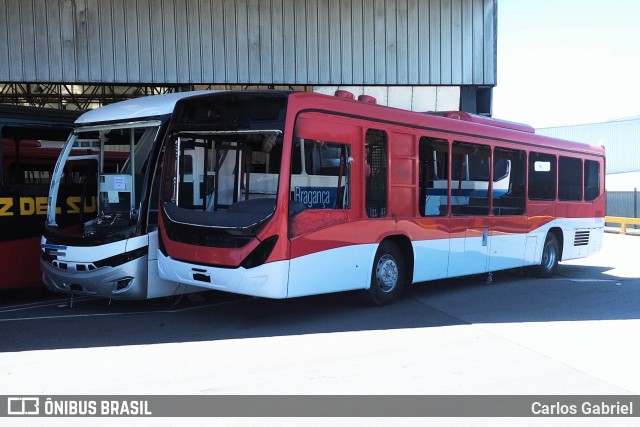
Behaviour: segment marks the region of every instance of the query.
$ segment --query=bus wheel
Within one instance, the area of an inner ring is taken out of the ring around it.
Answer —
[[[405,272],[404,269],[404,260],[401,253],[396,245],[390,242],[382,242],[377,250],[372,269],[370,288],[359,292],[364,301],[369,304],[380,306],[392,303],[401,293],[403,288]]]
[[[558,265],[559,255],[560,254],[558,241],[556,237],[553,233],[549,233],[546,238],[543,249],[541,263],[534,267],[534,273],[539,277],[548,278],[553,276]]]

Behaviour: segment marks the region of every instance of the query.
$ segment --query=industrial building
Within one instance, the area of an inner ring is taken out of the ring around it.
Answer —
[[[640,116],[639,116],[605,122],[535,129],[540,134],[595,145],[602,145],[606,148],[607,161],[606,170],[607,174],[606,185],[608,199],[607,204],[607,216],[638,217],[638,213],[640,182]]]
[[[305,0],[188,0],[184,1],[120,0],[4,0],[0,18],[0,103],[75,109],[86,109],[123,99],[151,94],[198,89],[286,88],[327,92],[346,85],[356,94],[366,92],[378,98],[379,103],[417,110],[459,110],[491,115],[492,88],[496,85],[497,0]]]

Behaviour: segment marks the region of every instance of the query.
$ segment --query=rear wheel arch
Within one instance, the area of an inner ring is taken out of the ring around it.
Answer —
[[[403,257],[404,262],[405,280],[405,284],[409,284],[413,282],[414,264],[414,259],[415,259],[413,247],[411,240],[405,235],[395,235],[387,237],[382,241],[389,241],[393,243],[397,246],[401,253]]]
[[[562,258],[564,243],[564,236],[561,228],[559,227],[553,227],[547,232],[553,234],[557,240],[559,247],[559,260],[563,259]]]
[[[533,274],[539,277],[546,278],[552,277],[555,273],[558,263],[561,258],[562,249],[556,233],[551,230],[546,235],[542,250],[540,262],[539,264],[532,267]]]

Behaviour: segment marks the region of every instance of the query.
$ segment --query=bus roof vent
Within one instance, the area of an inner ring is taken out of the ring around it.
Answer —
[[[355,98],[354,94],[348,91],[344,90],[336,90],[334,94],[335,97],[345,98],[346,99],[355,100]]]
[[[447,112],[441,112],[429,113],[432,114],[440,115],[447,118],[466,121],[479,124],[508,129],[531,133],[535,133],[535,129],[529,125],[503,120],[493,118],[469,113],[461,111],[449,111]]]
[[[373,97],[368,95],[362,95],[358,96],[358,101],[361,102],[372,104],[377,104],[377,102],[376,98]]]

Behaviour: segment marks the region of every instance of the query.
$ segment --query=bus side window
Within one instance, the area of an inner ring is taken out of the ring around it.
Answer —
[[[345,144],[314,140],[301,140],[293,144],[291,171],[291,200],[299,204],[299,208],[314,209],[348,209],[351,205],[351,171],[352,151],[351,144]],[[301,164],[304,160],[304,172]],[[301,156],[301,146],[304,151]]]
[[[580,159],[561,156],[560,155],[558,173],[558,196],[559,200],[568,201],[581,201],[583,188],[582,181],[582,162]]]
[[[556,175],[557,177],[556,157],[553,155],[531,152],[529,156],[529,173],[528,194],[530,199],[535,200],[555,200],[556,196]]]
[[[422,137],[419,143],[419,211],[421,216],[443,216],[448,214],[448,171],[449,167],[448,162],[448,144],[446,140]]]
[[[585,201],[592,201],[599,197],[601,192],[600,183],[600,166],[598,162],[590,160],[585,160],[584,165],[584,197]]]
[[[365,169],[367,172],[366,180],[365,205],[367,216],[371,218],[381,218],[386,217],[387,211],[387,158],[388,154],[387,145],[387,136],[385,132],[380,130],[370,129],[366,133],[365,145],[366,155],[366,162]]]
[[[489,184],[491,151],[489,146],[460,142],[454,142],[452,148],[452,171],[451,210],[453,215],[489,215]]]
[[[45,165],[26,165],[22,164],[22,169],[24,176],[24,184],[49,184],[50,182],[52,172],[52,168]]]
[[[524,151],[520,150],[514,150],[497,147],[494,151],[493,204],[493,211],[494,215],[522,215],[525,211],[525,163],[526,155]]]

